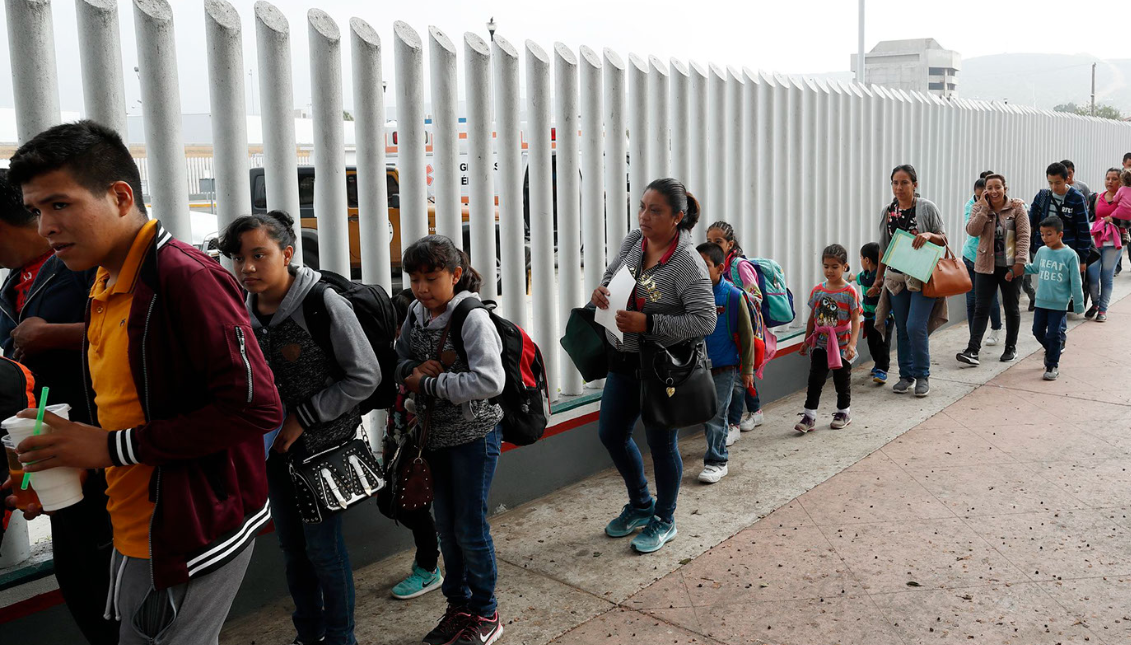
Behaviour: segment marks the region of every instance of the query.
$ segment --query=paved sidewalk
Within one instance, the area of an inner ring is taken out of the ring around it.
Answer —
[[[827,429],[833,388],[829,384],[820,429],[802,438],[791,431],[804,394],[798,393],[768,407],[766,424],[732,447],[729,477],[712,487],[696,483],[703,452],[701,435],[681,442],[686,467],[677,516],[679,537],[655,555],[634,556],[625,540],[608,540],[601,528],[624,504],[623,484],[611,470],[491,519],[499,561],[499,601],[506,628],[502,643],[878,643],[1131,643],[1131,515],[1122,508],[1131,491],[1131,396],[1127,392],[1130,373],[1131,298],[1112,306],[1107,324],[1073,321],[1060,381],[1048,384],[1024,313],[1019,351],[1025,359],[1011,365],[988,361],[978,368],[960,368],[952,356],[965,345],[965,324],[932,336],[933,392],[927,399],[896,396],[867,382],[866,368],[854,373],[854,424],[842,432]],[[416,643],[444,609],[438,592],[407,603],[388,599],[388,589],[408,571],[411,553],[403,553],[356,571],[358,638],[361,643]],[[293,637],[287,598],[227,626],[222,643],[286,643]],[[1131,292],[1131,280],[1117,280],[1117,298]],[[994,358],[999,352],[987,347],[982,357]]]

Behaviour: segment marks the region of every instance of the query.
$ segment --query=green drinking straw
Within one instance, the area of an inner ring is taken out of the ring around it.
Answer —
[[[36,424],[33,435],[37,436],[40,435],[42,425],[49,391],[49,387],[43,386],[36,420]],[[31,482],[31,473],[25,472],[21,484],[21,490],[27,490]]]

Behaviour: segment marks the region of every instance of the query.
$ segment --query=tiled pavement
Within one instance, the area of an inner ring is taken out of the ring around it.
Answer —
[[[932,336],[934,393],[925,400],[897,397],[855,379],[854,424],[844,431],[820,430],[806,437],[795,437],[790,429],[800,394],[769,407],[767,424],[732,448],[731,475],[710,488],[696,483],[702,440],[684,440],[685,476],[679,511],[680,536],[656,555],[631,556],[625,542],[605,539],[600,526],[619,509],[624,492],[615,473],[607,472],[492,519],[500,563],[500,601],[507,632],[501,643],[708,643],[712,644],[1131,643],[1131,439],[1131,297],[1112,306],[1108,324],[1074,323],[1058,381],[1048,384],[1024,315],[1020,361],[1011,366],[991,362],[974,369],[955,366],[951,357],[964,343],[964,325]],[[406,604],[387,600],[387,590],[407,570],[410,554],[402,554],[357,571],[359,641],[365,643],[416,643],[443,608],[439,593]],[[288,601],[229,625],[224,643],[289,643]],[[1128,281],[1119,280],[1118,294],[1130,291]]]

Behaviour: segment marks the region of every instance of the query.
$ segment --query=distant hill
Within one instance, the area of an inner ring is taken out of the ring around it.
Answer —
[[[1103,60],[1084,54],[1066,56],[1053,54],[1000,54],[964,59],[958,77],[958,95],[964,98],[991,100],[1007,100],[1014,103],[1048,109],[1060,104],[1073,102],[1082,106],[1088,105],[1090,99],[1091,63],[1097,63],[1097,104],[1107,104],[1117,108],[1126,116],[1131,116],[1131,59]],[[847,81],[854,77],[850,72],[834,72],[812,76]]]

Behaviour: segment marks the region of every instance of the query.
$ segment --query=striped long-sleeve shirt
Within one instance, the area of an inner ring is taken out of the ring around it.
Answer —
[[[695,246],[689,231],[681,231],[676,251],[667,260],[641,273],[643,252],[641,231],[635,230],[626,235],[617,257],[608,267],[601,283],[606,287],[623,265],[637,278],[637,295],[645,300],[643,309],[635,309],[627,303],[609,303],[615,309],[634,309],[652,316],[652,332],[644,334],[625,333],[623,343],[617,341],[611,332],[606,331],[607,339],[618,351],[633,353],[640,351],[639,336],[667,347],[692,338],[704,337],[713,331],[717,318],[711,281],[703,260],[695,250]]]

